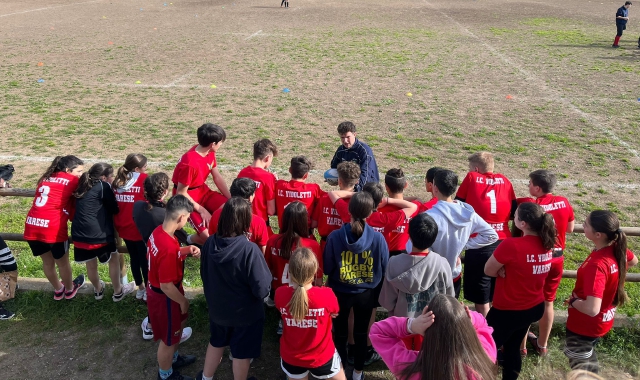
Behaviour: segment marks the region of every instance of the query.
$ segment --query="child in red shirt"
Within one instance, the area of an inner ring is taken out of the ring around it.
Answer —
[[[238,174],[238,178],[243,177],[249,178],[255,181],[257,188],[255,194],[255,198],[252,204],[252,212],[264,220],[268,228],[269,236],[273,234],[269,222],[269,215],[276,215],[275,190],[275,186],[277,179],[276,175],[267,170],[273,162],[274,157],[278,155],[277,147],[268,139],[262,139],[255,142],[253,148],[253,152],[254,160],[252,164],[241,170]]]
[[[75,296],[79,287],[84,284],[84,277],[82,277],[82,283],[74,284],[68,253],[68,229],[67,224],[74,207],[75,201],[73,194],[77,188],[79,179],[83,172],[83,161],[76,156],[57,156],[38,181],[34,199],[25,221],[24,237],[30,247],[34,256],[41,257],[43,264],[43,271],[54,289],[54,300],[71,299]],[[62,282],[55,271],[57,265]]]
[[[332,319],[338,315],[339,309],[337,298],[330,288],[313,286],[319,266],[316,254],[307,248],[298,248],[293,252],[288,266],[290,286],[283,286],[277,289],[275,295],[275,304],[281,314],[281,321],[283,325],[283,333],[280,344],[281,366],[286,375],[291,379],[299,379],[306,378],[310,372],[315,378],[343,380],[347,379],[341,365],[341,361],[332,339]]]
[[[148,273],[149,291],[147,304],[149,313],[149,319],[154,329],[154,340],[160,340],[157,354],[159,369],[158,379],[183,379],[177,369],[195,362],[197,357],[190,355],[178,355],[178,349],[183,331],[188,317],[189,301],[184,295],[184,290],[182,286],[184,261],[189,256],[200,258],[200,249],[192,245],[181,248],[175,234],[176,230],[182,229],[187,222],[193,210],[193,204],[185,197],[181,195],[175,195],[167,204],[164,222],[154,230],[147,243],[149,269]]]
[[[632,252],[627,249],[627,241],[625,233],[621,229],[617,216],[609,211],[597,210],[590,213],[584,223],[584,235],[595,244],[595,248],[578,270],[576,282],[571,298],[564,302],[569,306],[566,330],[566,345],[564,350],[572,369],[580,369],[598,373],[599,367],[597,356],[594,350],[595,345],[613,326],[616,308],[623,305],[628,299],[624,287],[627,268],[637,264],[638,260]]]
[[[280,229],[284,225],[282,220],[285,207],[292,202],[299,201],[303,203],[307,209],[308,215],[311,216],[320,198],[324,193],[316,183],[306,183],[310,171],[313,167],[312,162],[304,156],[296,156],[291,159],[289,171],[291,175],[292,179],[288,181],[282,179],[277,181],[275,186],[276,190],[276,195],[275,200],[278,219]],[[311,227],[311,218],[308,223]]]
[[[323,259],[320,247],[314,237],[309,235],[308,223],[308,214],[305,206],[302,202],[294,201],[285,208],[283,218],[283,226],[279,234],[272,235],[268,240],[265,256],[266,261],[273,278],[271,288],[271,299],[273,297],[275,290],[282,286],[289,286],[290,282],[289,276],[289,260],[293,251],[298,247],[306,247],[312,250],[319,262]],[[323,274],[321,265],[317,272],[318,285],[321,283]],[[282,325],[278,329],[278,334],[281,334]]]
[[[492,307],[487,316],[487,323],[494,328],[493,337],[497,347],[504,347],[503,380],[517,380],[522,364],[522,358],[520,354],[520,344],[526,335],[530,324],[540,319],[544,311],[544,300],[543,287],[551,266],[553,248],[555,243],[556,231],[552,216],[548,214],[538,205],[531,203],[524,203],[519,206],[515,214],[514,225],[523,232],[523,236],[507,238],[498,246],[485,265],[485,272],[488,276],[497,277]]]
[[[179,194],[186,197],[194,204],[194,211],[191,215],[189,220],[197,234],[189,237],[189,242],[201,245],[205,242],[209,235],[207,230],[211,217],[211,213],[220,207],[230,196],[227,186],[217,167],[216,154],[226,139],[226,134],[223,128],[217,125],[206,123],[197,129],[198,143],[180,158],[174,170],[172,181],[174,185],[173,195]],[[219,192],[212,191],[205,182],[210,173]]]

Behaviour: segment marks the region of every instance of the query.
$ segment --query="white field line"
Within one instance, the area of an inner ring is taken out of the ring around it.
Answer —
[[[22,11],[0,15],[0,18],[9,16],[22,14],[41,11],[59,8],[72,6],[85,4],[94,3],[101,1],[102,0],[93,0],[89,1],[75,3],[54,6]]]
[[[166,87],[173,87],[175,86],[182,81],[188,78],[194,73],[195,73],[195,70],[194,70],[178,78],[172,82],[166,85]]]
[[[640,161],[640,153],[626,142],[619,138],[613,131],[602,124],[591,115],[582,111],[576,106],[572,104],[570,98],[562,97],[558,91],[552,89],[542,80],[534,74],[525,69],[500,52],[494,47],[472,32],[467,28],[452,17],[446,13],[437,8],[427,0],[422,0],[425,4],[445,17],[458,26],[458,28],[471,37],[477,40],[491,53],[498,57],[508,66],[517,69],[524,77],[528,81],[536,83],[541,89],[551,95],[550,99],[563,105],[568,109],[580,117],[585,119],[592,125],[627,149],[636,159]]]
[[[262,31],[263,30],[260,30],[252,34],[246,38],[244,39],[247,40],[248,40],[254,37],[261,35]]]
[[[181,88],[185,89],[200,88],[204,89],[206,88],[210,88],[211,85],[195,85],[179,84],[171,85],[149,84],[143,84],[121,83],[103,83],[102,86],[114,86],[118,87],[141,88],[159,88],[163,89],[174,88]],[[239,87],[225,86],[216,86],[217,89],[235,89]]]
[[[640,183],[595,182],[567,181],[558,181],[556,185],[563,186],[581,186],[587,188],[606,188],[629,189],[640,189]],[[55,157],[28,156],[14,155],[0,155],[0,160],[3,163],[14,161],[29,162],[43,162],[50,163]],[[88,163],[105,162],[113,164],[120,165],[122,161],[109,158],[92,158],[80,157],[83,161]],[[161,167],[174,166],[176,161],[169,162],[167,161],[150,161],[146,164],[151,167]],[[221,170],[228,171],[239,171],[245,167],[237,165],[217,165]],[[411,175],[406,175],[406,177],[412,180],[424,180],[424,174],[415,174]],[[530,179],[511,179],[511,182],[517,184],[528,184]],[[288,173],[288,168],[271,167],[272,171],[278,173]],[[322,175],[325,170],[311,170],[312,174]],[[384,173],[380,173],[381,178],[384,177]]]

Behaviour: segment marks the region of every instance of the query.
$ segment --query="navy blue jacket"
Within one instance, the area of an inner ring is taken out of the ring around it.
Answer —
[[[616,15],[616,24],[622,25],[626,25],[627,24],[627,20],[622,19],[618,19],[617,17],[628,17],[628,9],[627,9],[623,7],[625,6],[621,7],[617,10]]]
[[[334,231],[328,236],[323,258],[323,269],[328,278],[328,286],[337,292],[357,294],[376,287],[382,281],[389,258],[388,246],[382,234],[366,224],[362,235],[356,241],[351,233],[351,223],[346,223],[339,229]]]
[[[355,187],[355,191],[360,191],[366,183],[371,182],[380,183],[377,164],[375,158],[371,149],[368,145],[356,138],[354,145],[350,148],[346,148],[342,145],[337,149],[331,162],[331,168],[335,169],[341,162],[350,161],[354,162],[360,166],[361,174],[359,182]]]
[[[269,294],[272,277],[262,252],[256,244],[252,243],[244,236],[221,238],[216,234],[208,238],[201,251],[201,266],[200,270],[205,295],[208,307],[210,321],[222,326],[240,327],[249,325],[265,317],[263,300]]]

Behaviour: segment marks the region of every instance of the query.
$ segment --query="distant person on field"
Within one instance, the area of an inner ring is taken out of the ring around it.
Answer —
[[[11,251],[2,238],[0,236],[0,277],[7,276],[12,276],[17,281],[17,271],[18,269],[16,261]],[[0,301],[0,320],[7,320],[14,317],[15,313],[5,309]],[[11,285],[9,289],[0,289],[0,294],[3,296],[0,300],[6,300],[15,297],[15,288],[11,289]]]
[[[496,231],[499,240],[487,246],[477,249],[470,249],[465,252],[465,266],[463,274],[464,298],[469,301],[475,303],[475,310],[486,316],[489,310],[495,287],[495,278],[484,275],[484,267],[487,261],[501,241],[511,236],[509,228],[509,220],[513,218],[517,205],[516,196],[512,185],[508,178],[499,173],[494,173],[494,158],[492,153],[486,152],[480,152],[469,156],[469,171],[457,191],[456,199],[468,204]]]
[[[459,295],[462,279],[462,269],[460,255],[463,250],[476,249],[492,244],[498,240],[498,236],[494,229],[475,212],[472,207],[464,202],[453,200],[458,184],[458,176],[452,171],[444,169],[436,172],[433,185],[433,193],[439,201],[426,213],[434,218],[438,226],[438,235],[431,249],[446,258],[452,270],[453,281],[456,299]],[[407,252],[411,249],[411,240],[407,245]]]
[[[616,20],[617,34],[614,41],[613,45],[614,49],[619,47],[619,41],[623,33],[626,28],[627,23],[629,19],[628,14],[628,10],[632,3],[631,1],[626,1],[624,5],[617,10],[616,15]],[[640,38],[639,40],[639,46],[640,44]]]
[[[355,191],[360,191],[367,182],[379,182],[379,176],[378,169],[374,155],[370,147],[356,137],[356,125],[348,120],[339,124],[337,130],[340,136],[342,145],[337,149],[331,162],[331,168],[336,169],[341,162],[349,161],[354,162],[360,166],[361,172],[359,182],[355,187]]]
[[[275,174],[269,171],[269,167],[272,165],[274,157],[278,156],[278,150],[275,144],[268,139],[262,139],[255,142],[253,146],[253,163],[241,170],[238,174],[238,178],[245,177],[254,180],[256,184],[255,196],[252,202],[252,212],[263,219],[267,225],[269,236],[273,234],[268,217],[276,214],[275,187],[278,178]]]

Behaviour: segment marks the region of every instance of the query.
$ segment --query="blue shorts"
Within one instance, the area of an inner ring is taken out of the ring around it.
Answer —
[[[261,353],[261,346],[263,334],[264,323],[264,319],[262,318],[247,326],[236,327],[219,325],[214,322],[210,322],[210,331],[211,335],[209,343],[214,347],[219,348],[229,346],[232,355],[234,359],[249,359],[258,358]]]

